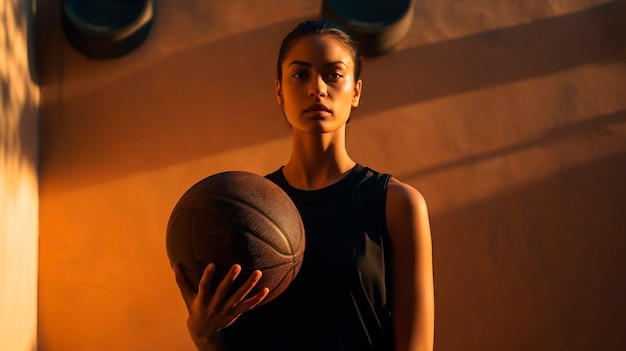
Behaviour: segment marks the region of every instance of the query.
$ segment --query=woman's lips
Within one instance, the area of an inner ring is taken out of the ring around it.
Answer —
[[[320,113],[323,112],[330,113],[331,111],[326,105],[318,103],[316,103],[311,105],[304,110],[305,114],[307,112],[316,112]]]

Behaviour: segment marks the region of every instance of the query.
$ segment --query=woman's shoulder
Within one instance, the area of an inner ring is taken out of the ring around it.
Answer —
[[[422,193],[412,186],[397,179],[398,178],[391,177],[388,184],[386,205],[387,223],[391,234],[395,233],[408,231],[413,233],[418,228],[423,227],[423,223],[428,223],[428,211],[426,201]]]
[[[418,209],[426,206],[426,201],[422,193],[412,186],[399,180],[392,176],[389,180],[387,194],[387,201],[389,205],[409,206],[412,208]]]

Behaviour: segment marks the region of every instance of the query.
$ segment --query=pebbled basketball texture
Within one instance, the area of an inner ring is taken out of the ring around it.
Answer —
[[[263,275],[249,296],[268,286],[270,290],[263,303],[271,301],[285,290],[297,275],[302,263],[305,246],[304,228],[298,210],[286,193],[274,183],[262,176],[242,171],[229,171],[212,175],[201,180],[188,189],[180,198],[172,211],[167,225],[166,242],[167,254],[171,264],[180,263],[187,279],[193,287],[197,288],[204,269],[210,263],[216,263],[216,272],[211,283],[214,290],[232,265],[236,263],[242,265],[242,271],[232,287],[231,292],[242,284],[252,271],[257,269],[262,271]]]

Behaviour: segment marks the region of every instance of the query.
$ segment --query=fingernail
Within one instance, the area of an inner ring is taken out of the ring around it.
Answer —
[[[241,270],[241,266],[237,264],[233,266],[233,270],[235,273],[239,273]]]

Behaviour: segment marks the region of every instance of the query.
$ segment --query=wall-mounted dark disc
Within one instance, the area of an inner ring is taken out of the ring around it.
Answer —
[[[332,21],[342,26],[350,32],[361,44],[365,56],[375,56],[385,54],[394,48],[406,35],[412,24],[414,0],[324,0],[322,4],[322,17]]]
[[[126,54],[138,47],[146,38],[152,24],[154,13],[154,7],[153,0],[63,0],[61,5],[63,28],[68,41],[78,50],[90,58],[109,59],[118,57]]]

